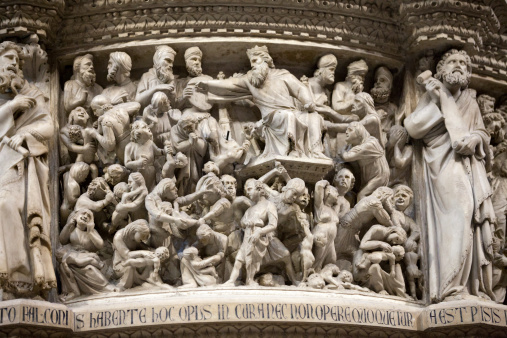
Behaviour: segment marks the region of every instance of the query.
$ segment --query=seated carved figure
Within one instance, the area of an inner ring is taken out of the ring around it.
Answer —
[[[216,285],[218,277],[213,264],[215,257],[208,257],[206,260],[199,257],[197,248],[193,247],[189,247],[182,252],[181,257],[181,270],[183,287],[192,287]]]
[[[172,289],[171,285],[164,284],[160,277],[161,263],[169,258],[170,254],[168,248],[162,246],[157,248],[155,251],[143,250],[137,250],[129,253],[129,258],[122,264],[127,267],[143,269],[142,273],[138,278],[143,281],[142,286],[146,287],[155,286],[167,289]]]
[[[104,241],[95,229],[93,214],[89,209],[80,209],[71,214],[68,221],[60,233],[60,242],[63,246],[57,251],[56,255],[57,259],[60,264],[60,275],[62,283],[62,294],[60,298],[65,301],[72,299],[81,295],[86,295],[116,291],[117,289],[109,283],[107,279],[101,271],[104,265],[96,252],[104,247]]]
[[[353,272],[355,280],[362,283],[363,286],[367,287],[376,292],[383,294],[395,295],[400,297],[409,298],[405,291],[405,283],[401,267],[399,263],[403,258],[405,252],[402,246],[405,242],[407,238],[406,232],[400,227],[386,227],[382,225],[373,225],[361,240],[360,249],[354,254]],[[380,264],[384,260],[391,260],[391,268],[390,272],[384,271]]]
[[[160,267],[160,260],[168,257],[169,255],[166,248],[154,253],[148,250],[149,248],[146,244],[150,236],[150,229],[146,220],[138,220],[131,223],[124,228],[119,230],[115,235],[113,241],[114,256],[113,259],[113,269],[119,280],[117,285],[120,290],[128,289],[137,286],[147,286],[151,285],[169,287],[161,282],[160,277],[155,275]]]

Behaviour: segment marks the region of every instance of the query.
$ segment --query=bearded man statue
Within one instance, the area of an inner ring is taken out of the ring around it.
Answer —
[[[23,60],[22,49],[13,42],[8,41],[0,43],[0,189],[0,279],[0,287],[3,291],[3,299],[41,296],[46,298],[48,291],[56,286],[56,279],[52,262],[50,235],[50,206],[48,184],[49,171],[47,163],[48,146],[46,141],[54,134],[54,127],[43,95],[39,90],[24,79],[22,70]]]
[[[70,80],[65,83],[64,88],[64,108],[66,113],[69,114],[74,109],[79,106],[84,107],[90,114],[90,103],[95,96],[101,94],[103,90],[103,88],[95,82],[96,78],[93,62],[93,57],[90,53],[85,55],[76,57],[73,64],[73,75]]]

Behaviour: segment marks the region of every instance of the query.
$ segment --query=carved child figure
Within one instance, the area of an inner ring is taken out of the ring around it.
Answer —
[[[156,286],[167,289],[174,289],[170,285],[163,283],[160,277],[161,264],[170,257],[168,248],[163,246],[158,248],[154,251],[142,250],[131,251],[128,259],[124,262],[124,266],[140,269],[144,269],[139,278],[145,282],[142,285],[143,287]]]
[[[182,252],[181,257],[181,270],[183,287],[194,287],[215,285],[217,282],[218,276],[213,265],[214,257],[209,257],[206,259],[201,259],[198,254],[198,249],[194,247],[189,247]]]

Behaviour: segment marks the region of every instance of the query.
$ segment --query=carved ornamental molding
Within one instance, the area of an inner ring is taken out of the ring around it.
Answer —
[[[472,56],[475,70],[481,75],[501,78],[507,74],[507,29],[501,25],[507,19],[507,6],[504,1],[494,0],[474,1],[470,0],[458,1],[427,0],[423,1],[377,1],[289,0],[206,1],[116,0],[57,0],[33,1],[4,1],[1,6],[0,36],[5,38],[26,36],[32,33],[38,34],[42,42],[57,51],[80,48],[88,49],[99,44],[108,44],[165,37],[248,36],[323,42],[381,53],[400,59],[412,54],[420,55],[426,48],[443,49],[448,43],[467,49]]]

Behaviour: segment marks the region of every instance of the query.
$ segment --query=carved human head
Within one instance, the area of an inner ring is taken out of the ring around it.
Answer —
[[[252,178],[250,178],[246,180],[244,184],[244,194],[247,198],[252,199],[253,191],[254,193],[256,179]]]
[[[353,104],[352,109],[352,113],[356,114],[357,115],[361,118],[365,115],[369,113],[374,113],[376,114],[373,98],[368,93],[364,92],[361,92],[355,95]]]
[[[162,114],[167,112],[171,107],[170,102],[167,96],[164,92],[160,91],[158,91],[153,94],[151,101],[151,108],[156,112],[158,116],[161,116]]]
[[[389,233],[386,239],[386,242],[392,245],[401,245],[405,243],[407,239],[407,235],[404,229],[398,226],[394,226],[394,227],[389,228]]]
[[[247,54],[249,58],[251,65],[252,69],[247,73],[248,80],[253,86],[257,88],[261,87],[264,83],[269,73],[269,68],[274,68],[274,64],[266,46],[260,47],[256,46],[253,48],[247,50]]]
[[[265,46],[260,46],[260,47],[256,45],[256,46],[252,48],[247,50],[247,55],[252,65],[260,63],[262,61],[266,62],[270,68],[274,68],[274,63],[270,55],[267,47]]]
[[[188,160],[187,156],[183,153],[182,152],[178,152],[174,157],[175,163],[176,168],[182,168],[187,166],[188,164]]]
[[[128,238],[132,239],[138,243],[144,242],[142,243],[147,243],[150,236],[150,231],[147,220],[142,219],[134,221],[129,224],[125,227],[123,231],[123,238]]]
[[[84,54],[86,55],[75,57],[73,65],[73,79],[80,80],[85,86],[90,87],[94,85],[96,78],[96,74],[94,70],[93,59],[93,54]]]
[[[310,201],[310,196],[309,192],[307,188],[305,188],[305,190],[303,194],[299,195],[296,202],[301,208],[301,209],[305,209],[308,205]]]
[[[78,125],[82,127],[86,127],[87,124],[89,119],[89,115],[86,110],[82,107],[78,106],[70,112],[68,120],[68,124],[71,125]]]
[[[302,179],[298,178],[293,178],[288,181],[286,186],[282,188],[283,200],[286,204],[291,204],[297,201],[298,197],[303,194],[304,194],[306,188],[305,183]]]
[[[147,124],[142,120],[137,120],[132,124],[131,131],[131,141],[136,143],[143,144],[149,140],[153,140],[153,136],[151,130]]]
[[[372,195],[378,199],[382,201],[388,201],[392,200],[393,196],[393,189],[390,188],[385,186],[381,186],[374,191]]]
[[[477,102],[479,106],[482,117],[483,116],[487,114],[491,113],[494,111],[495,103],[496,99],[494,97],[484,94],[477,96]]]
[[[274,280],[273,275],[272,273],[264,273],[266,274],[262,274],[258,279],[258,281],[259,285],[268,287],[272,287],[277,286],[277,285]]]
[[[190,75],[190,76],[194,77],[201,76],[202,74],[202,66],[201,62],[202,58],[202,52],[199,47],[190,47],[185,51],[184,56],[186,67],[187,70]]]
[[[457,85],[459,84],[462,89],[466,88],[469,84],[472,73],[472,66],[471,59],[465,51],[461,50],[452,49],[444,54],[441,59],[437,64],[435,78],[451,85]]]
[[[504,128],[506,122],[504,118],[500,113],[492,112],[491,113],[485,114],[483,117],[484,122],[486,129],[491,136],[493,136],[500,132],[503,132],[503,126]]]
[[[347,193],[354,187],[355,181],[355,177],[352,172],[348,169],[346,168],[341,168],[337,173],[334,178],[334,182],[333,182],[336,188],[337,188],[340,195],[343,196]]]
[[[194,114],[187,112],[186,111],[178,121],[177,124],[181,130],[182,129],[186,134],[194,133],[197,126],[198,121],[196,116]]]
[[[96,177],[96,178],[92,180],[88,186],[87,191],[88,194],[91,199],[96,200],[104,198],[108,190],[109,191],[110,190],[104,178],[100,177]]]
[[[345,283],[353,283],[353,276],[351,272],[347,270],[341,270],[338,275],[338,279]]]
[[[68,220],[67,223],[73,223],[76,227],[82,231],[86,231],[89,224],[94,226],[94,217],[92,212],[88,209],[80,209],[76,211],[75,211],[70,215]]]
[[[266,188],[265,184],[260,181],[256,180],[254,182],[253,190],[250,197],[252,201],[256,202],[260,200],[263,197],[267,197],[268,194]]]
[[[335,79],[335,73],[338,62],[336,58],[333,54],[326,54],[320,58],[317,65],[318,69],[315,71],[314,76],[316,77],[320,77],[325,85],[329,85],[334,83]]]
[[[145,180],[142,174],[138,172],[134,172],[130,174],[128,180],[128,184],[131,190],[141,187],[146,185]]]
[[[158,79],[163,83],[168,84],[174,80],[173,70],[173,66],[174,60],[176,53],[171,47],[164,45],[156,46],[156,50],[153,59],[154,67],[156,71]]]
[[[108,69],[107,80],[111,82],[119,82],[121,78],[130,78],[130,72],[132,68],[132,62],[130,57],[127,53],[123,52],[114,52],[110,53],[107,68]]]
[[[237,181],[233,176],[225,174],[221,176],[221,181],[223,185],[228,196],[232,198],[236,197]]]
[[[405,185],[398,185],[393,188],[394,198],[393,196],[395,208],[400,211],[405,211],[410,205],[413,199],[413,192],[411,188]]]
[[[110,99],[106,96],[102,95],[96,95],[92,100],[90,104],[90,106],[95,116],[99,117],[103,115],[104,115],[104,113],[113,108],[113,104],[112,106]]]
[[[83,142],[83,127],[82,127],[78,125],[72,125],[68,126],[68,133],[70,141],[75,144],[82,144]]]
[[[361,90],[356,91],[361,93],[362,89],[362,85],[364,81],[364,78],[368,70],[368,66],[364,60],[359,60],[349,64],[347,67],[347,78],[345,78],[349,81],[355,82],[357,85],[361,85]]]
[[[115,185],[113,191],[115,198],[118,202],[120,202],[124,193],[130,191],[130,186],[125,182],[119,182],[119,183]]]
[[[170,201],[174,201],[178,196],[178,188],[177,190],[176,184],[173,179],[169,178],[163,178],[158,184],[155,189],[156,190],[158,195],[164,200]]]
[[[218,167],[215,162],[211,161],[209,161],[205,163],[203,168],[203,172],[207,174],[212,173],[216,175],[217,176],[219,175],[220,171]]]
[[[166,260],[170,257],[170,253],[167,247],[163,246],[156,248],[155,253],[156,257],[162,262]]]
[[[363,125],[359,122],[351,122],[348,126],[345,133],[345,139],[347,143],[353,146],[359,145],[360,144],[370,136],[370,135]]]
[[[81,183],[85,181],[88,176],[90,171],[90,167],[87,163],[83,162],[75,162],[71,167],[70,171],[69,172],[69,176],[73,178],[76,182]]]
[[[212,229],[206,224],[201,224],[198,228],[196,232],[196,235],[200,242],[205,245],[208,244],[212,236]]]
[[[13,42],[9,41],[0,42],[0,93],[6,93],[10,92],[17,94],[24,84],[22,68],[24,61],[24,55],[21,48]]]
[[[399,261],[404,258],[405,252],[405,250],[403,246],[399,245],[395,245],[393,246],[392,247],[392,251],[395,257],[396,261]]]
[[[381,66],[375,71],[374,82],[375,80],[374,86],[371,91],[371,95],[376,103],[384,103],[388,101],[391,93],[393,82],[393,76],[391,72],[387,67]]]
[[[125,182],[127,181],[128,173],[127,169],[123,166],[119,164],[112,164],[105,169],[104,179],[111,185],[114,186],[121,182]]]

